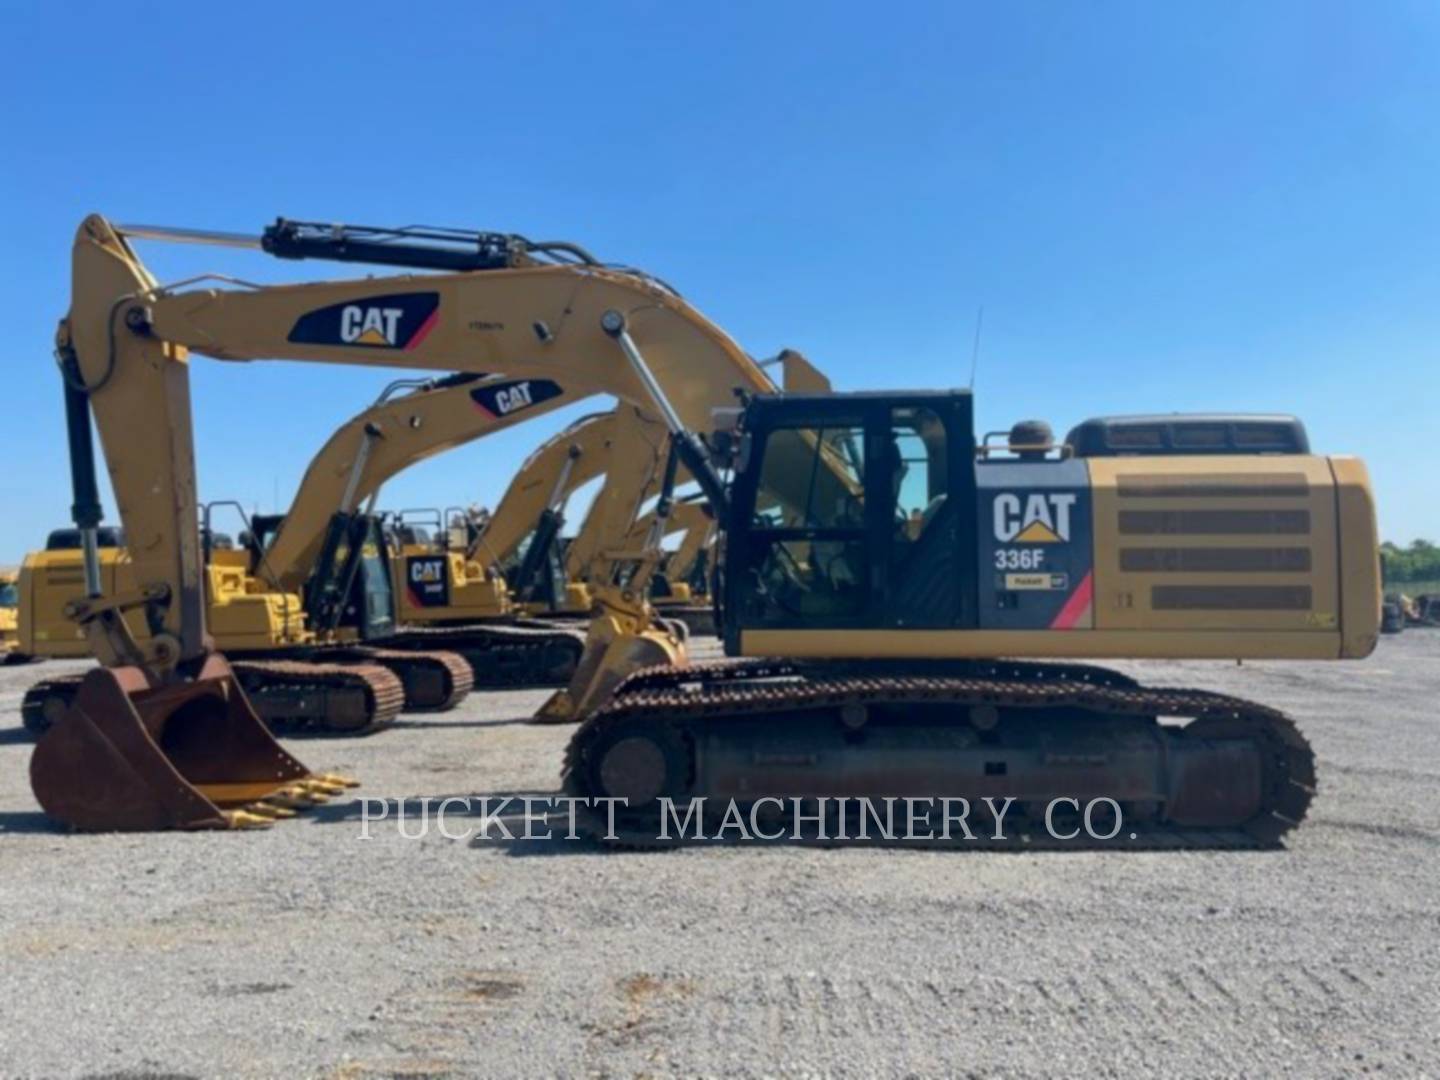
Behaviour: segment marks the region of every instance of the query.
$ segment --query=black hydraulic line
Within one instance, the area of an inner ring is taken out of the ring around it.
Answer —
[[[316,259],[450,271],[476,271],[502,269],[512,266],[516,252],[547,257],[554,261],[598,265],[598,261],[582,247],[565,241],[534,242],[513,234],[415,226],[396,228],[303,222],[280,218],[264,229],[260,242],[261,249],[277,257],[291,259]]]
[[[556,578],[564,573],[559,568],[558,543],[565,516],[558,510],[548,508],[541,514],[523,559],[514,577],[513,590],[517,598],[524,603],[544,601],[553,607],[559,600],[562,593]]]
[[[662,522],[670,517],[673,507],[674,499],[673,495],[679,463],[679,440],[672,436],[669,447],[658,500],[654,512],[657,520]]]
[[[729,495],[724,482],[716,470],[709,453],[699,438],[693,432],[685,431],[673,436],[672,445],[679,459],[685,466],[702,490],[704,497],[710,503],[711,515],[722,520],[728,520],[729,508]]]
[[[97,484],[89,394],[84,385],[77,358],[73,349],[65,349],[58,356],[63,386],[73,501],[71,509],[72,519],[79,530],[83,555],[83,568],[86,597],[95,598],[102,594],[98,549],[98,527],[103,515]]]
[[[76,526],[82,530],[96,528],[102,519],[103,511],[99,498],[88,393],[81,389],[80,374],[75,358],[72,353],[61,362],[70,369],[63,384],[73,500],[71,515]]]

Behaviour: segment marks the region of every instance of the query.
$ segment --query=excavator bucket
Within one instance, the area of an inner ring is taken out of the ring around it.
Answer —
[[[56,822],[77,830],[98,831],[260,827],[301,808],[321,802],[352,783],[344,778],[313,775],[273,739],[247,700],[225,658],[212,653],[191,682],[154,688],[139,667],[96,668],[85,676],[69,709],[39,741],[31,758],[31,787],[44,812]]]
[[[642,668],[658,665],[688,666],[688,657],[682,635],[664,621],[652,618],[645,622],[639,622],[625,613],[603,609],[591,621],[583,654],[569,685],[555,693],[532,718],[534,723],[567,723],[581,721],[608,699],[616,686],[630,674]]]

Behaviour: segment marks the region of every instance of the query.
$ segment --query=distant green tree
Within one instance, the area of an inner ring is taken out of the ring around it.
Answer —
[[[1387,583],[1397,583],[1440,580],[1440,548],[1428,540],[1416,539],[1405,549],[1391,542],[1381,544],[1381,555],[1384,578]]]

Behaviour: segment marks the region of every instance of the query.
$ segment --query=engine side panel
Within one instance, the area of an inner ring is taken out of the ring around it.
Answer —
[[[1335,487],[1328,461],[1321,456],[1117,457],[1091,459],[1097,557],[1095,583],[1096,629],[1208,632],[1258,631],[1305,633],[1338,631],[1340,618],[1339,576]]]

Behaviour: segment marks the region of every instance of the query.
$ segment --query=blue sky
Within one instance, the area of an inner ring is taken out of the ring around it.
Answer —
[[[757,356],[799,347],[843,389],[964,385],[978,306],[986,308],[976,400],[982,428],[1038,415],[1062,431],[1088,414],[1227,409],[1300,413],[1318,451],[1361,454],[1372,468],[1386,538],[1440,537],[1440,494],[1431,421],[1440,405],[1440,7],[1418,3],[1311,3],[759,4],[364,4],[128,5],[9,3],[0,12],[5,149],[0,159],[8,410],[0,484],[0,563],[14,563],[69,514],[59,383],[49,357],[54,324],[68,304],[68,249],[76,224],[92,209],[128,221],[254,232],[276,216],[388,225],[421,221],[565,238],[668,279]],[[385,373],[282,363],[229,365],[198,359],[194,379],[201,495],[268,509],[287,502],[312,452],[387,381]],[[384,506],[494,503],[520,459],[574,413],[563,413],[422,464],[388,486]],[[141,253],[162,281],[212,269],[266,282],[346,274],[346,268],[279,263],[254,253],[147,245]]]

